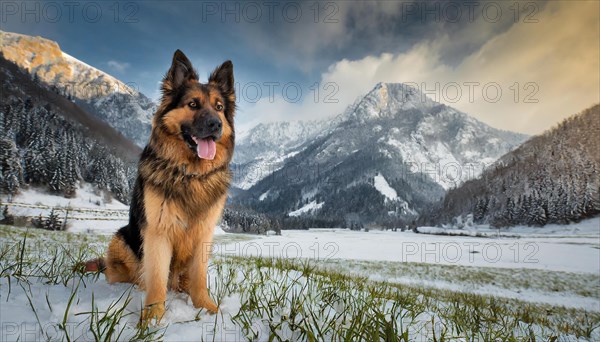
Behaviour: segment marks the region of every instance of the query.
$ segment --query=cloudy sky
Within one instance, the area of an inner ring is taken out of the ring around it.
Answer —
[[[259,122],[278,120],[319,119],[339,114],[359,96],[369,91],[378,82],[410,82],[436,100],[455,107],[495,127],[531,134],[540,133],[562,119],[600,101],[600,1],[545,1],[503,2],[443,1],[439,2],[385,1],[302,1],[280,2],[206,1],[200,2],[183,0],[168,3],[159,1],[79,1],[63,2],[2,1],[1,30],[41,36],[57,41],[64,51],[135,86],[154,100],[159,97],[158,82],[168,68],[172,53],[177,49],[183,50],[193,62],[200,74],[205,76],[227,58],[234,61],[239,100],[238,124],[245,129]]]

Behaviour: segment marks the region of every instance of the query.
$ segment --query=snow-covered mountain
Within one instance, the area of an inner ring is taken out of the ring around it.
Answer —
[[[100,70],[82,62],[62,51],[57,43],[44,38],[0,31],[0,50],[6,59],[14,63],[48,86],[52,90],[70,99],[98,118],[106,122],[140,146],[145,146],[149,135],[152,117],[156,109],[156,104],[144,95],[121,81]]]
[[[372,131],[368,136],[376,138],[378,151],[391,157],[393,153],[400,153],[402,160],[411,165],[413,169],[425,173],[446,190],[479,175],[485,167],[490,165],[503,154],[522,143],[526,139],[525,135],[495,129],[454,108],[437,103],[415,88],[402,84],[387,84],[379,83],[372,91],[345,113],[347,125],[370,124]],[[350,152],[358,146],[342,146],[343,140],[338,140],[337,151]]]
[[[425,207],[442,196],[446,190],[480,174],[483,168],[525,140],[525,135],[495,129],[451,107],[435,102],[418,90],[407,85],[379,83],[364,97],[358,100],[322,131],[313,133],[295,142],[297,147],[282,162],[282,166],[254,185],[238,200],[258,210],[281,215],[301,213],[339,220],[349,215],[362,222],[397,217],[412,217]],[[301,211],[307,205],[311,207]]]

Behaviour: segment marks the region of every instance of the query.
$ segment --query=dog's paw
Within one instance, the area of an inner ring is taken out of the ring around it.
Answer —
[[[140,317],[139,326],[144,329],[150,326],[155,326],[160,324],[160,322],[164,315],[165,311],[165,302],[160,302],[162,303],[157,303],[145,306],[142,312]]]
[[[212,301],[208,295],[206,295],[196,300],[192,299],[193,304],[195,308],[203,308],[213,314],[218,312],[218,306]]]

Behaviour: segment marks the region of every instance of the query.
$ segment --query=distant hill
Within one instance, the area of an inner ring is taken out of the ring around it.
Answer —
[[[529,225],[542,226],[548,223],[563,223],[574,222],[600,214],[600,145],[598,141],[600,134],[600,105],[598,104],[565,120],[554,128],[538,136],[533,137],[513,151],[506,154],[476,179],[468,181],[457,188],[449,190],[441,202],[421,214],[419,221],[423,224],[443,224],[455,222],[458,216],[463,218],[472,213],[475,223],[488,223],[494,226]]]

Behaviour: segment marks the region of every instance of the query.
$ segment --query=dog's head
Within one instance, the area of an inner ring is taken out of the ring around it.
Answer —
[[[171,67],[165,76],[162,83],[162,98],[160,106],[154,119],[153,129],[158,134],[169,137],[170,143],[180,150],[174,153],[182,153],[190,159],[197,158],[201,160],[221,160],[228,162],[232,157],[234,136],[233,121],[235,109],[235,98],[233,68],[231,61],[227,61],[213,71],[206,84],[199,82],[199,78],[190,61],[181,51],[177,50],[174,55]]]

